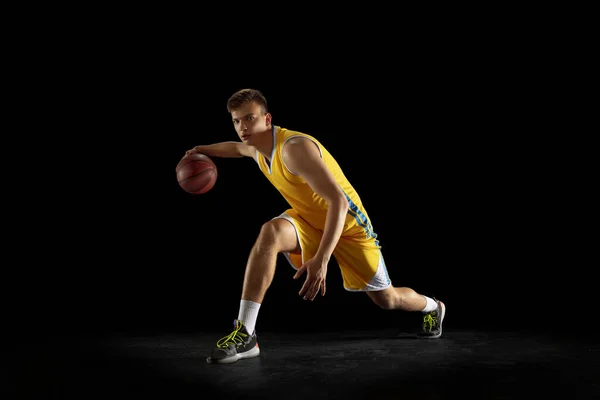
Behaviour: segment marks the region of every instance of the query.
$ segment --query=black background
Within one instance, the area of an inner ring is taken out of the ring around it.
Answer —
[[[175,166],[187,149],[197,145],[237,139],[225,104],[230,94],[246,86],[261,90],[267,98],[274,124],[316,136],[334,155],[363,200],[379,238],[392,282],[447,302],[447,328],[498,329],[569,329],[587,306],[577,253],[565,244],[570,234],[560,228],[569,217],[559,212],[566,192],[559,154],[545,151],[555,138],[539,117],[550,92],[544,68],[528,45],[505,47],[499,38],[434,36],[365,45],[330,43],[314,49],[300,41],[276,46],[235,40],[224,43],[179,41],[175,35],[116,38],[113,46],[102,47],[105,37],[85,46],[66,45],[43,57],[45,68],[33,68],[29,81],[38,95],[29,99],[37,109],[28,116],[42,127],[25,141],[30,154],[44,154],[47,161],[37,167],[39,178],[24,181],[31,193],[22,203],[28,207],[15,234],[22,243],[8,302],[19,327],[34,326],[53,332],[99,332],[193,330],[227,332],[238,312],[245,262],[261,225],[289,207],[250,159],[215,159],[219,176],[213,191],[197,196],[185,193],[176,183]],[[260,311],[257,329],[297,330],[358,329],[418,326],[419,315],[379,310],[364,294],[345,292],[335,259],[329,265],[326,296],[306,303],[297,294],[302,282],[292,280],[293,270],[281,256],[275,278]]]

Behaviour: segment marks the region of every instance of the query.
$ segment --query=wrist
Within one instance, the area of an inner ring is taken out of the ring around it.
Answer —
[[[317,251],[317,252],[314,257],[315,258],[319,259],[323,262],[329,262],[331,255],[328,255],[322,254]]]

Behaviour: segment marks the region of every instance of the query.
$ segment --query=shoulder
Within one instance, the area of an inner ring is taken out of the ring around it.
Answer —
[[[282,144],[282,155],[285,157],[300,157],[313,155],[315,154],[321,156],[321,150],[318,142],[310,136],[305,134],[296,133],[287,137]]]
[[[322,153],[318,143],[312,138],[306,135],[299,135],[287,138],[282,147],[282,159],[285,166],[291,173],[295,175],[310,165],[320,163],[322,157]]]

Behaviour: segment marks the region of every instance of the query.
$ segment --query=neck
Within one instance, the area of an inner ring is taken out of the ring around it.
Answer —
[[[273,126],[270,126],[268,129],[258,135],[256,142],[253,145],[264,157],[270,161],[271,153],[274,145],[273,140]]]

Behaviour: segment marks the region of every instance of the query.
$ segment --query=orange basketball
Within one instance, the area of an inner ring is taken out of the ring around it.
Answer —
[[[212,189],[216,182],[217,178],[217,168],[213,161],[206,155],[198,153],[192,153],[183,157],[177,165],[176,170],[177,181],[182,189],[187,192],[193,194],[202,194],[207,192]]]

